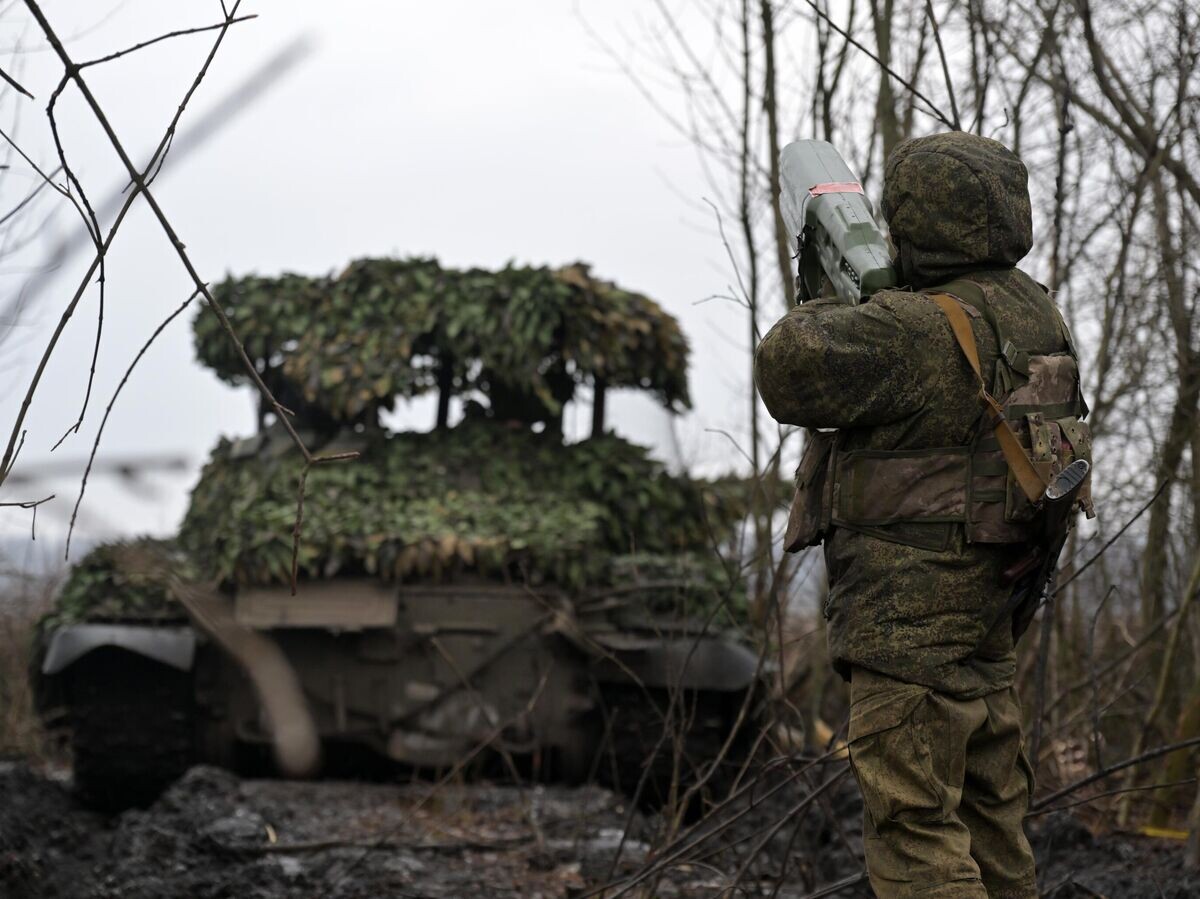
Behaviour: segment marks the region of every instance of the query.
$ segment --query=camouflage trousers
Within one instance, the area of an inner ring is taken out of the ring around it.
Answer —
[[[855,666],[851,682],[850,758],[864,798],[864,848],[871,886],[880,899],[898,897],[996,899],[1024,899],[1037,896],[1033,853],[1022,828],[1033,784],[1032,771],[1022,751],[1020,707],[1013,687],[971,700],[960,700],[922,686],[904,683]]]

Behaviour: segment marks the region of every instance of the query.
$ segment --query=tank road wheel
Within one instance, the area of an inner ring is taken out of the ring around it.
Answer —
[[[107,648],[90,653],[72,667],[69,687],[75,788],[86,803],[110,811],[149,804],[194,762],[194,704],[190,672],[183,672],[122,650]]]

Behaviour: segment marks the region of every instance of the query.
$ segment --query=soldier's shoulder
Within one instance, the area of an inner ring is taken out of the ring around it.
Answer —
[[[922,329],[933,327],[931,323],[939,321],[943,315],[938,307],[927,294],[908,290],[888,289],[876,292],[870,299],[870,305],[887,310],[906,326]]]

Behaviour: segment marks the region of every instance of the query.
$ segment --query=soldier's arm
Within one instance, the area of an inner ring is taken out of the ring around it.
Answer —
[[[905,418],[918,410],[924,402],[920,361],[921,343],[887,302],[874,301],[855,306],[827,300],[814,300],[793,309],[765,335],[755,353],[754,376],[760,395],[773,417],[780,422],[814,428],[841,428],[884,425]]]

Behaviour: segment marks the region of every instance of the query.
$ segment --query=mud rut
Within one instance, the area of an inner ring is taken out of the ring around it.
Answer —
[[[644,867],[662,820],[630,810],[625,799],[599,787],[428,786],[330,782],[308,783],[241,779],[216,768],[195,767],[149,807],[108,818],[81,807],[62,778],[51,778],[20,763],[0,763],[0,897],[129,897],[411,897],[438,899],[581,896],[613,877],[634,873]],[[797,827],[785,827],[771,840],[734,893],[726,887],[746,858],[739,846],[753,845],[804,794],[792,787],[758,804],[710,845],[727,847],[700,860],[701,852],[668,869],[652,891],[629,895],[803,897],[820,886],[859,872],[859,802],[847,778]],[[1066,816],[1040,824],[1035,832],[1045,896],[1187,897],[1200,895],[1200,877],[1184,872],[1179,844],[1118,836],[1096,838]],[[861,885],[830,894],[845,897],[870,895]],[[793,859],[782,882],[778,877],[784,856]]]

